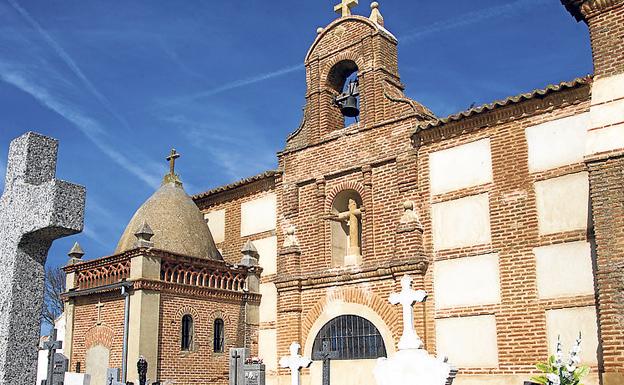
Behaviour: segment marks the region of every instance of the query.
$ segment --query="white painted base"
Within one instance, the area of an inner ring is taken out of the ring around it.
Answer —
[[[89,374],[81,373],[66,372],[64,378],[64,385],[90,385],[91,383],[91,377]]]
[[[376,381],[378,385],[415,384],[422,385],[445,385],[450,372],[450,365],[432,356],[425,349],[411,349],[398,351],[392,358],[379,358],[374,373]]]

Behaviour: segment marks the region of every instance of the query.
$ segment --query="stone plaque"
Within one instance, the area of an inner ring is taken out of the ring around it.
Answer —
[[[250,364],[244,364],[244,385],[265,385],[265,365],[258,363],[254,363]]]
[[[250,352],[248,348],[232,348],[229,352],[229,385],[244,385],[245,381],[244,376],[244,364],[249,356],[250,356]]]

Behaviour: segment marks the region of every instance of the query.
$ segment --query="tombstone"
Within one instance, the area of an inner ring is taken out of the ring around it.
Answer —
[[[266,380],[265,371],[265,365],[260,362],[247,362],[244,366],[244,385],[265,385]]]
[[[54,356],[53,368],[52,377],[52,385],[64,385],[64,380],[65,374],[68,370],[69,362],[68,358],[62,353],[55,353]]]
[[[108,368],[106,374],[106,385],[115,385],[122,384],[119,382],[120,376],[120,369],[118,368]]]
[[[321,359],[323,364],[322,365],[322,385],[330,385],[331,371],[330,373],[331,365],[331,360],[338,357],[338,353],[335,351],[331,351],[331,344],[329,340],[323,340],[322,345],[322,350],[319,355],[319,359]]]
[[[35,384],[36,378],[37,347],[40,329],[40,316],[43,303],[44,279],[44,266],[49,248],[55,239],[80,232],[83,227],[85,196],[84,187],[55,179],[58,142],[54,139],[30,132],[11,142],[3,195],[0,199],[0,265],[4,268],[0,280],[0,384],[7,385]]]
[[[142,354],[137,362],[137,370],[139,377],[139,385],[146,385],[147,383],[147,379],[146,377],[148,368],[148,364],[146,360]]]
[[[244,385],[245,380],[244,375],[245,377],[244,365],[247,359],[250,355],[250,350],[247,348],[231,348],[229,352],[229,385]]]
[[[62,341],[57,341],[57,329],[52,329],[48,340],[43,345],[43,349],[48,350],[47,368],[46,373],[47,371],[46,379],[41,381],[41,385],[56,385],[56,382],[54,380],[54,374],[57,363],[57,356],[56,349],[62,349]],[[67,359],[63,355],[59,360]],[[65,363],[65,372],[67,369],[67,363]],[[61,378],[60,384],[63,383]]]
[[[64,385],[90,385],[91,382],[91,378],[89,374],[82,373],[66,372],[64,378]]]

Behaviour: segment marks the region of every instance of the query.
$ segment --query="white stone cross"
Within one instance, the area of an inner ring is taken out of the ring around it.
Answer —
[[[428,294],[423,290],[415,290],[411,289],[412,278],[408,275],[404,275],[401,281],[401,285],[402,289],[400,293],[391,293],[389,299],[390,303],[394,305],[401,304],[403,308],[403,333],[398,345],[399,350],[414,349],[419,349],[423,347],[422,341],[418,336],[415,330],[414,325],[413,304],[416,302],[424,302]]]
[[[100,300],[98,300],[98,304],[95,305],[98,311],[98,315],[96,325],[100,325],[102,324],[101,317],[101,311],[103,306],[104,308],[104,304],[100,302],[102,301]]]
[[[300,369],[309,367],[312,362],[310,359],[303,357],[299,355],[300,345],[294,341],[290,346],[290,356],[286,356],[281,358],[279,362],[282,368],[289,368],[291,372],[291,385],[300,385]]]
[[[49,248],[55,239],[82,231],[85,199],[84,187],[55,179],[58,140],[30,132],[12,141],[9,150],[4,191],[0,200],[0,265],[2,269],[0,276],[0,385],[34,384],[36,380],[37,347],[40,329],[40,316],[43,303],[44,279],[44,266]]]

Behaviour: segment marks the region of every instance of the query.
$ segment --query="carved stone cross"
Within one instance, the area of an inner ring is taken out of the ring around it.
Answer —
[[[403,309],[403,333],[398,344],[399,350],[414,349],[419,349],[423,346],[422,342],[416,333],[414,326],[413,304],[416,302],[424,302],[428,294],[423,290],[415,290],[411,289],[412,278],[408,275],[404,275],[401,281],[402,292],[398,293],[392,293],[389,298],[390,303],[394,305],[401,304]]]
[[[170,175],[174,175],[175,173],[175,162],[181,155],[177,153],[178,152],[174,149],[172,149],[169,156],[165,159],[168,161],[169,161],[170,169]]]
[[[98,315],[96,325],[101,325],[102,323],[101,317],[101,313],[102,307],[105,305],[99,300],[98,299],[98,304],[95,305],[98,311]]]
[[[10,145],[4,191],[0,201],[0,265],[2,269],[0,276],[0,385],[34,384],[36,379],[37,346],[40,329],[40,316],[43,303],[44,279],[44,266],[49,248],[55,239],[77,233],[82,230],[85,199],[84,187],[55,179],[58,142],[54,139],[30,132],[12,141]]]
[[[291,385],[300,385],[300,369],[309,367],[312,362],[310,359],[303,357],[299,354],[300,345],[294,341],[290,346],[290,356],[286,356],[281,358],[279,362],[282,368],[289,368],[291,372]]]
[[[335,12],[339,14],[343,17],[352,15],[351,14],[351,8],[352,8],[358,5],[358,0],[341,0],[340,4],[335,5],[334,10]]]
[[[49,340],[44,343],[44,349],[48,350],[48,364],[46,380],[46,385],[53,385],[53,378],[55,359],[54,361],[56,350],[61,349],[63,345],[61,341],[57,341],[57,329],[53,328],[49,336]]]
[[[348,211],[342,213],[338,213],[337,218],[340,221],[347,222],[349,229],[349,244],[347,252],[347,255],[352,256],[359,256],[361,252],[359,244],[359,223],[358,218],[362,216],[363,210],[357,207],[357,202],[353,199],[349,199],[348,206]]]

